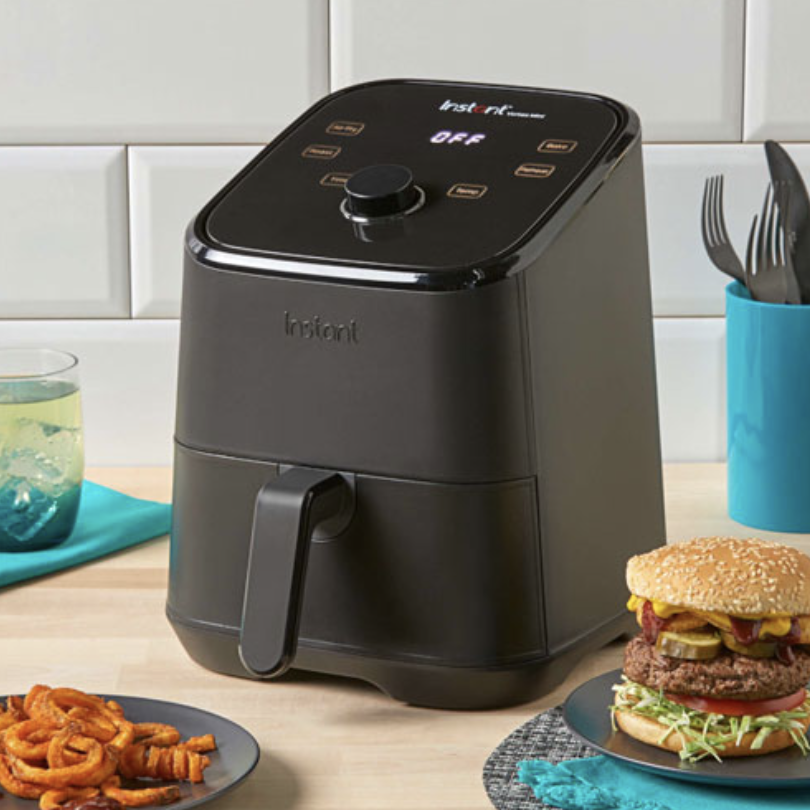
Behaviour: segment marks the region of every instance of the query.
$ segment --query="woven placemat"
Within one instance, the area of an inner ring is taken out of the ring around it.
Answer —
[[[499,810],[539,810],[550,807],[534,797],[531,787],[517,782],[517,765],[520,761],[530,759],[543,759],[556,764],[562,761],[593,756],[597,753],[580,742],[567,728],[563,720],[561,707],[557,707],[538,715],[514,731],[499,744],[486,761],[483,772],[484,787],[493,805]]]

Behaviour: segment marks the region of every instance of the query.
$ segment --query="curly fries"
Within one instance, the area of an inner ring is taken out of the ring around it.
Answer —
[[[36,685],[23,697],[10,697],[4,706],[0,703],[0,788],[18,797],[38,800],[41,810],[58,810],[79,800],[116,801],[126,808],[168,804],[180,800],[181,794],[179,785],[156,785],[152,782],[131,783],[133,779],[143,780],[202,782],[210,760],[206,753],[217,749],[213,735],[192,738],[183,743],[177,728],[161,723],[133,723],[126,718],[120,704],[72,689]]]

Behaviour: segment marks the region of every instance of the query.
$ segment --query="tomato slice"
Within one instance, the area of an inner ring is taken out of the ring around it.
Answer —
[[[790,710],[802,704],[807,696],[807,691],[803,688],[792,694],[778,698],[757,700],[715,699],[697,696],[681,695],[666,693],[667,699],[698,711],[733,716],[740,716],[749,715],[756,716]]]

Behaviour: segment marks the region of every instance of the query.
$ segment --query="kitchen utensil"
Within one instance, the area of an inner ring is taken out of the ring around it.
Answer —
[[[190,810],[218,798],[241,783],[251,774],[259,760],[260,750],[255,738],[244,728],[221,716],[186,705],[147,698],[113,695],[107,695],[105,699],[117,701],[124,710],[126,717],[134,723],[157,722],[167,723],[177,728],[184,739],[210,733],[215,735],[218,750],[209,754],[212,764],[204,771],[205,782],[196,784],[180,783],[182,798],[170,806],[176,810]],[[35,802],[4,792],[2,802],[3,810],[31,810],[37,806]]]
[[[724,178],[722,174],[707,178],[703,196],[701,226],[704,245],[711,260],[720,270],[735,279],[745,283],[744,268],[736,252],[731,244],[726,227],[723,208]]]
[[[572,692],[564,704],[563,713],[566,724],[573,734],[596,751],[632,766],[669,778],[715,785],[774,789],[810,787],[810,757],[804,757],[798,748],[794,747],[759,757],[726,758],[721,764],[710,757],[693,764],[681,762],[676,754],[643,743],[621,732],[613,730],[608,708],[613,702],[612,686],[621,681],[622,669],[617,669],[591,679]]]
[[[784,256],[784,230],[781,226],[773,187],[768,184],[761,214],[754,217],[750,231],[746,254],[745,282],[755,301],[780,304],[786,303],[788,294],[788,284]]]
[[[80,503],[84,468],[83,439],[77,358],[70,354],[48,349],[1,349],[0,354],[0,552],[20,552],[47,549],[64,542],[73,530]]]
[[[810,433],[807,429],[807,416],[810,411],[810,355],[806,348],[810,343],[810,307],[762,303],[752,299],[749,290],[734,281],[726,288],[726,336],[728,507],[730,517],[746,526],[778,532],[810,532],[810,499],[807,492],[810,479]]]
[[[189,655],[208,668],[235,675],[273,679],[289,666],[365,679],[408,703],[451,708],[484,708],[531,699],[559,680],[578,656],[623,632],[632,619],[623,609],[625,559],[664,542],[650,298],[639,122],[627,107],[599,96],[523,88],[423,81],[382,81],[342,90],[317,103],[278,137],[204,208],[188,230],[184,281],[170,585],[166,612]]]
[[[774,141],[770,140],[765,142],[765,150],[772,182],[788,182],[792,188],[790,217],[784,217],[789,231],[793,236],[793,257],[803,301],[810,302],[810,199],[801,174],[790,156],[782,146]]]
[[[774,186],[774,198],[777,206],[776,231],[774,237],[777,255],[783,266],[786,280],[786,304],[799,305],[803,303],[800,285],[795,266],[793,233],[789,230],[790,214],[794,193],[790,182],[776,182]]]

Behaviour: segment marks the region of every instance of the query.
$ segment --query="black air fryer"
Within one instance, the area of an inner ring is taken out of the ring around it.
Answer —
[[[600,96],[524,88],[422,81],[382,81],[345,89],[320,101],[286,129],[204,208],[186,234],[168,617],[190,656],[207,668],[238,676],[274,679],[290,667],[366,679],[399,700],[433,707],[482,709],[528,700],[552,687],[581,655],[627,630],[624,571],[627,558],[664,542],[664,530],[639,120],[630,109]]]

